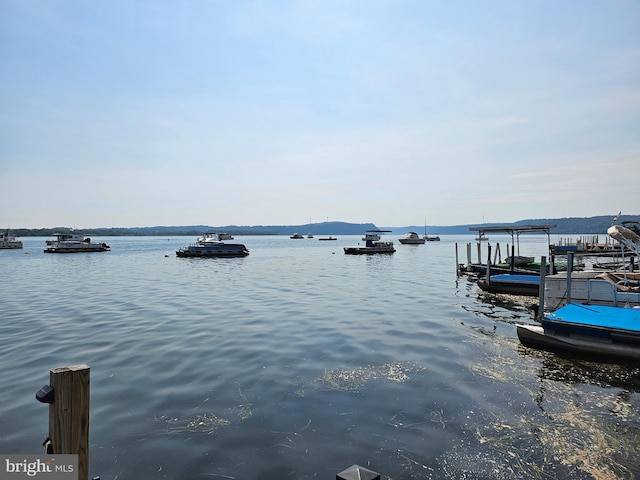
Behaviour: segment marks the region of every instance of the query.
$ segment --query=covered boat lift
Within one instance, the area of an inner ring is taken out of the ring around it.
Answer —
[[[517,245],[517,255],[519,255],[519,238],[522,233],[546,233],[549,250],[551,245],[550,238],[550,229],[555,228],[556,224],[548,224],[544,225],[531,225],[509,226],[484,226],[470,227],[469,230],[478,232],[478,237],[482,237],[491,232],[494,233],[506,233],[511,235],[512,245]]]
[[[554,224],[542,224],[540,225],[519,225],[515,226],[501,225],[488,225],[469,227],[470,231],[478,232],[476,238],[486,238],[486,233],[505,233],[511,236],[511,257],[520,256],[520,244],[519,246],[520,235],[527,233],[532,233],[536,234],[543,233],[547,235],[547,248],[549,252],[551,247],[550,234],[550,230],[557,226]],[[488,256],[487,263],[483,263],[482,258],[482,244],[478,240],[477,247],[478,262],[474,264],[471,259],[471,243],[467,243],[467,266],[458,263],[457,243],[456,246],[456,262],[458,266],[458,273],[464,272],[476,274],[481,274],[486,273],[497,274],[508,273],[531,274],[531,270],[518,268],[515,264],[515,259],[511,263],[507,268],[496,265],[491,265],[491,246],[488,242]]]

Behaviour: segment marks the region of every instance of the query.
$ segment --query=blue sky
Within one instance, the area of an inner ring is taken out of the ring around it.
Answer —
[[[439,1],[433,0],[293,1],[78,1],[0,0],[0,193],[0,228],[74,226],[78,228],[200,224],[215,225],[300,224],[325,221],[370,222],[383,226],[447,225],[527,219],[640,213],[640,3],[636,0],[596,1]]]

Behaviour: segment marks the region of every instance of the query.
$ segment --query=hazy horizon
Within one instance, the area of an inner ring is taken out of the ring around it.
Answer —
[[[96,225],[143,226],[167,224],[303,224],[338,219],[354,223],[363,217],[378,225],[450,225],[509,222],[524,218],[612,216],[640,202],[640,2],[629,0],[615,2],[529,1],[515,2],[353,1],[221,2],[110,2],[2,0],[0,23],[0,188],[4,196],[0,224],[18,228],[64,225],[92,228]]]

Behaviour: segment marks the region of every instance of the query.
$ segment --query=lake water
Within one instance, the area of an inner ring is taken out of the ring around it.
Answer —
[[[236,237],[252,252],[244,259],[182,259],[174,252],[195,239],[184,237],[118,237],[93,239],[111,245],[112,252],[68,255],[44,255],[45,238],[23,238],[24,251],[0,251],[2,273],[0,339],[0,452],[5,453],[43,453],[42,442],[48,432],[48,407],[36,401],[35,392],[49,381],[49,369],[85,363],[91,367],[90,478],[115,479],[330,479],[355,463],[391,479],[637,478],[640,474],[637,447],[640,443],[640,367],[566,358],[520,346],[514,323],[533,321],[527,307],[533,299],[485,295],[466,277],[456,278],[455,243],[460,244],[460,263],[466,263],[465,245],[471,236],[443,236],[441,241],[414,246],[397,244],[395,255],[346,256],[341,248],[363,242],[355,236],[324,243],[316,239],[292,240],[287,237]],[[546,236],[521,238],[521,254],[546,255]]]

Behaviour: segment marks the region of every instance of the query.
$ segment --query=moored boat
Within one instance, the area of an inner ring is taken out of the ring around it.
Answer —
[[[538,296],[540,285],[540,275],[523,275],[499,274],[497,275],[490,275],[488,282],[486,278],[478,278],[478,286],[483,290],[491,293],[495,293],[530,296]]]
[[[8,231],[4,232],[0,232],[0,249],[23,249],[23,244],[21,241],[17,240],[16,236],[15,236]]]
[[[424,244],[426,240],[426,239],[419,236],[416,232],[410,231],[403,235],[398,239],[401,244]]]
[[[391,231],[389,230],[368,230],[363,238],[368,238],[365,242],[365,246],[344,247],[345,254],[357,255],[366,254],[378,254],[383,253],[387,254],[396,252],[392,241],[381,241],[379,233],[386,233]],[[377,241],[373,239],[377,237]]]
[[[541,325],[517,325],[517,335],[523,345],[538,348],[553,350],[558,350],[582,354],[640,360],[640,308],[626,308],[596,305],[585,305],[572,303],[542,317],[540,321]]]
[[[317,240],[321,241],[334,241],[338,239],[335,237],[330,236],[328,237],[322,237]]]
[[[304,239],[304,236],[298,233],[294,233],[289,237],[292,239]]]
[[[569,279],[568,271],[546,276],[545,281],[545,305],[547,309],[552,311],[570,302],[597,305],[640,307],[640,272],[604,271],[572,271]]]
[[[77,253],[110,251],[110,247],[105,243],[93,243],[89,237],[85,237],[82,233],[72,230],[67,233],[55,233],[56,240],[47,240],[46,243],[48,247],[44,249],[44,253]]]
[[[198,239],[196,243],[180,249],[176,252],[176,256],[181,257],[211,258],[228,257],[244,257],[249,255],[249,251],[244,244],[230,243],[226,243],[217,239],[217,235],[212,232],[208,232]]]

